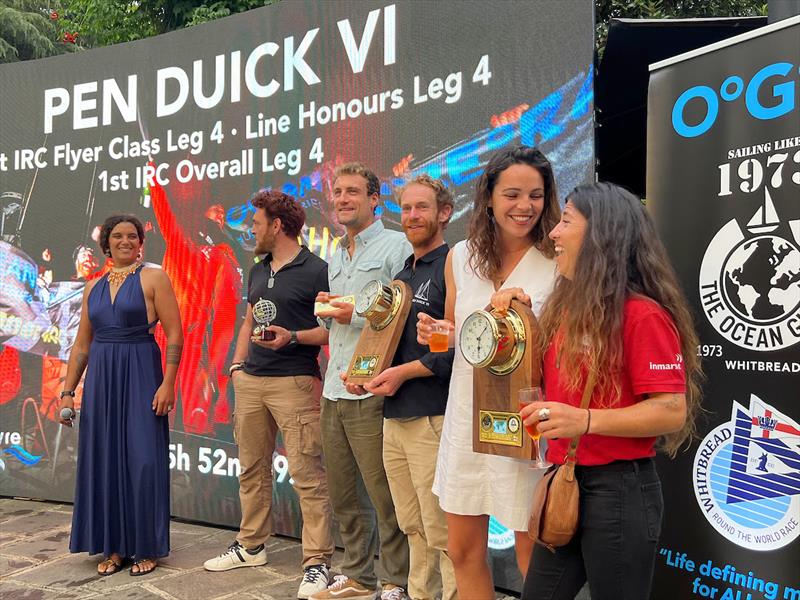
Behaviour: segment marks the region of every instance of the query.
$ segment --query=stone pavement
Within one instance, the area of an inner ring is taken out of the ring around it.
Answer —
[[[272,537],[267,545],[269,561],[266,566],[245,568],[219,573],[206,572],[202,567],[203,561],[223,551],[234,539],[235,533],[230,530],[173,521],[171,528],[171,553],[152,574],[132,579],[126,570],[109,577],[98,577],[95,569],[100,557],[90,557],[86,554],[69,554],[68,547],[71,513],[71,505],[15,499],[0,498],[0,596],[5,600],[93,599],[102,600],[220,600],[229,598],[239,600],[280,600],[295,598],[300,579],[301,546],[296,539]],[[336,551],[332,569],[336,571],[342,560],[342,552]],[[498,598],[512,599],[499,594]]]

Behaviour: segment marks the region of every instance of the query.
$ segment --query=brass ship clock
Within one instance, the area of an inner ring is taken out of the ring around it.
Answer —
[[[378,374],[391,365],[411,307],[411,289],[406,283],[396,280],[387,285],[380,281],[376,280],[368,282],[355,298],[355,312],[366,319],[367,323],[363,329],[347,371],[347,382],[361,385],[372,380]]]
[[[459,334],[459,347],[466,361],[473,366],[473,448],[475,452],[526,459],[534,458],[535,449],[531,439],[526,434],[519,414],[518,401],[519,389],[541,385],[541,354],[537,342],[538,325],[531,309],[517,300],[513,300],[508,311],[503,314],[489,307],[474,312],[465,319]]]
[[[508,375],[518,367],[524,355],[528,339],[523,319],[515,309],[509,309],[506,314],[500,314],[495,311],[479,310],[472,313],[465,321],[460,331],[459,344],[464,358],[476,368],[486,368],[494,375]]]

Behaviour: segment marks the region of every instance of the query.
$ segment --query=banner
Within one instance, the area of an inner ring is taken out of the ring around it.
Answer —
[[[447,233],[451,244],[464,237],[476,179],[494,150],[513,144],[538,145],[553,162],[561,195],[593,177],[593,6],[582,0],[559,2],[501,2],[489,7],[485,1],[288,1],[155,38],[43,60],[0,66],[0,413],[0,493],[70,501],[73,492],[76,431],[57,426],[56,409],[79,319],[81,296],[87,281],[102,275],[108,266],[97,245],[98,227],[110,213],[133,212],[146,226],[145,260],[164,267],[176,290],[185,330],[185,345],[171,425],[172,511],[176,516],[231,526],[239,525],[238,460],[231,425],[234,397],[226,372],[243,315],[246,275],[253,263],[249,198],[260,188],[278,188],[294,196],[307,212],[302,241],[324,260],[332,254],[345,230],[335,221],[330,192],[334,167],[351,159],[366,162],[382,180],[379,213],[386,225],[399,230],[400,212],[392,189],[406,178],[423,172],[444,180],[456,196],[455,214]],[[291,467],[280,450],[274,455],[276,532],[300,536],[300,511],[291,484]],[[491,543],[506,564],[514,536],[493,522]],[[498,584],[517,585],[499,576]]]
[[[792,18],[651,66],[648,112],[648,203],[694,311],[700,338],[698,349],[707,376],[698,439],[674,461],[660,460],[666,507],[654,591],[657,598],[713,598],[717,600],[799,599],[800,529],[800,105],[800,18]]]

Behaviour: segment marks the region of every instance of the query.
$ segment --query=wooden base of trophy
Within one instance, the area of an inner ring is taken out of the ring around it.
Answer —
[[[396,280],[390,283],[393,295],[391,310],[391,318],[386,325],[386,318],[377,327],[368,320],[363,329],[347,371],[347,382],[359,385],[370,382],[373,378],[391,365],[411,307],[412,292],[409,286],[404,282]]]
[[[520,417],[518,404],[519,390],[523,388],[541,386],[541,354],[538,344],[538,326],[535,316],[528,306],[513,299],[511,306],[524,327],[524,349],[522,359],[516,368],[508,374],[498,375],[491,372],[490,368],[473,368],[473,452],[530,460],[536,459],[535,447],[532,440],[525,430]],[[491,311],[491,307],[487,307],[486,311]]]

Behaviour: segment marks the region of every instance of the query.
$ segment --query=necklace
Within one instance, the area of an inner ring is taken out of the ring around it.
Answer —
[[[272,261],[270,261],[269,266],[269,278],[266,286],[270,289],[274,287],[274,278],[276,274],[280,269],[274,270],[272,266]],[[281,268],[286,265],[292,262],[299,254],[302,249],[302,245],[298,250],[293,256],[293,257],[284,263]]]
[[[136,262],[131,266],[123,270],[119,270],[113,269],[108,273],[107,277],[109,284],[119,286],[126,280],[128,276],[135,272],[138,267],[140,266],[141,262]]]

